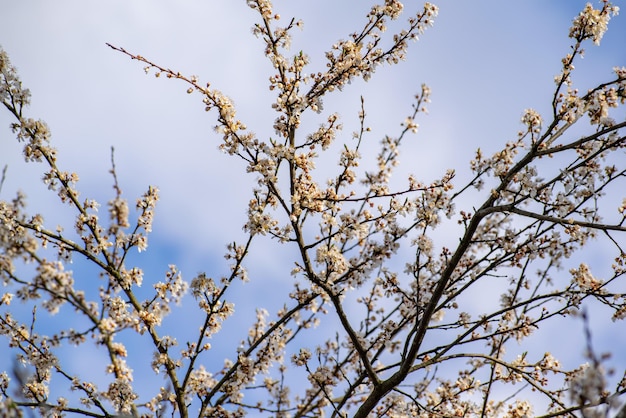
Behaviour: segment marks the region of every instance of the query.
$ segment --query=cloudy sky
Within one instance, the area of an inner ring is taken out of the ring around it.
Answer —
[[[162,195],[148,251],[140,263],[157,280],[170,262],[178,265],[189,280],[200,270],[218,275],[225,265],[222,256],[226,244],[240,237],[252,178],[244,173],[242,163],[218,152],[219,138],[213,131],[214,113],[205,114],[200,95],[187,95],[184,83],[145,75],[142,65],[105,46],[106,41],[184,74],[196,75],[233,99],[241,119],[262,138],[273,135],[272,93],[267,90],[267,79],[274,71],[263,56],[263,44],[250,33],[257,16],[242,0],[181,0],[174,2],[161,0],[57,1],[34,0],[4,3],[0,21],[0,41],[33,97],[28,116],[43,119],[49,124],[62,168],[78,172],[82,197],[92,197],[104,204],[111,198],[110,147],[114,145],[121,188],[132,202],[150,185],[158,186]],[[568,28],[585,1],[549,2],[538,0],[507,2],[495,0],[458,1],[442,0],[436,24],[411,46],[407,60],[396,67],[381,67],[368,83],[356,82],[326,100],[323,116],[335,111],[341,113],[346,138],[356,128],[359,97],[363,95],[374,138],[397,132],[423,82],[432,88],[430,115],[420,118],[420,132],[403,151],[400,173],[413,173],[425,180],[434,179],[453,166],[462,174],[477,146],[491,152],[516,135],[523,109],[531,107],[541,112],[548,110],[561,57],[569,51]],[[286,23],[292,16],[304,21],[304,30],[294,32],[292,51],[303,50],[311,56],[311,71],[324,68],[323,54],[332,43],[358,29],[371,5],[371,1],[275,1],[275,9]],[[1,198],[8,199],[19,189],[26,191],[32,212],[44,212],[52,225],[72,220],[40,182],[42,166],[23,163],[19,145],[8,127],[11,120],[7,111],[0,111],[0,165],[9,167]],[[589,44],[585,59],[578,62],[574,81],[581,90],[610,78],[612,66],[626,66],[626,16],[616,16],[599,49]],[[253,256],[257,276],[274,286],[284,280],[280,256],[260,249]],[[251,283],[240,297],[243,311],[252,310],[268,287]],[[412,14],[421,6],[406,1],[407,12]],[[323,121],[310,119],[311,127]],[[582,355],[582,347],[571,355]]]

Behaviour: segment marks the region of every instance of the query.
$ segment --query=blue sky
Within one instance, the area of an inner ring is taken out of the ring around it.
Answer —
[[[213,114],[204,113],[200,95],[187,95],[184,83],[146,76],[142,65],[105,46],[106,41],[188,75],[195,74],[232,98],[243,121],[262,138],[273,134],[272,95],[266,87],[272,68],[262,54],[262,42],[253,37],[250,30],[257,16],[242,1],[224,0],[170,2],[165,0],[57,1],[34,0],[6,3],[0,18],[0,44],[6,50],[33,98],[27,115],[45,120],[49,124],[62,168],[79,172],[82,197],[92,197],[104,204],[112,197],[109,148],[114,145],[120,185],[131,202],[151,184],[162,190],[149,251],[137,261],[151,276],[159,279],[169,263],[176,263],[188,280],[200,271],[218,275],[226,265],[222,257],[226,244],[242,236],[241,228],[253,178],[243,173],[243,165],[218,151],[219,138],[213,131]],[[568,28],[585,1],[549,2],[537,0],[511,2],[442,0],[436,24],[409,48],[408,60],[394,67],[381,67],[368,83],[358,81],[325,101],[325,113],[340,112],[347,138],[356,126],[359,96],[364,96],[373,138],[398,132],[400,123],[409,114],[413,96],[424,82],[432,88],[430,115],[420,118],[420,132],[404,147],[397,179],[410,172],[425,180],[435,179],[451,166],[465,174],[473,152],[478,146],[490,153],[516,135],[523,110],[532,106],[541,112],[548,109],[561,59],[569,50]],[[304,19],[304,31],[295,31],[292,51],[305,50],[311,57],[311,69],[324,66],[323,53],[332,43],[357,29],[371,2],[319,0],[314,2],[279,1],[274,4],[286,23],[291,16]],[[22,162],[19,145],[8,127],[10,114],[0,111],[0,164],[9,166],[1,198],[10,198],[18,188],[27,192],[31,212],[44,212],[52,225],[72,219],[38,181],[43,167]],[[255,304],[267,300],[286,278],[288,253],[275,254],[275,247],[264,246],[252,254],[253,280],[238,294],[238,325],[229,329],[240,332]],[[588,45],[585,59],[578,62],[574,80],[581,90],[611,77],[611,67],[626,65],[626,16],[614,17],[600,48]],[[315,127],[323,119],[304,121]],[[417,6],[406,2],[406,10],[417,10]],[[569,354],[580,357],[582,346]]]

